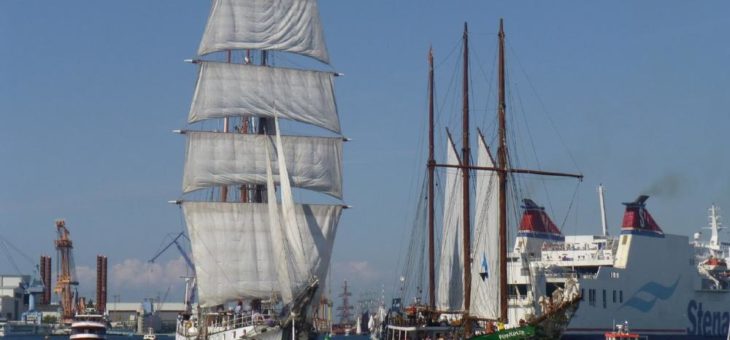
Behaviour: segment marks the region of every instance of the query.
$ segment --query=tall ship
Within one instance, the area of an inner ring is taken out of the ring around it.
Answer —
[[[312,310],[320,299],[327,273],[339,218],[345,206],[342,200],[342,151],[344,143],[334,93],[334,78],[340,74],[331,71],[316,0],[214,0],[196,58],[190,61],[199,68],[188,119],[191,129],[178,131],[187,139],[181,200],[174,201],[181,206],[191,243],[199,308],[186,313],[179,318],[176,339],[259,339],[306,338],[312,329]],[[295,203],[294,195],[299,199],[332,202],[323,204]]]
[[[448,128],[446,132],[445,161],[438,162],[435,157],[434,56],[429,52],[429,126],[427,176],[418,203],[417,221],[413,226],[412,237],[401,283],[400,296],[394,300],[385,327],[385,338],[396,339],[451,337],[481,339],[521,339],[536,336],[547,338],[559,337],[573,314],[580,298],[580,293],[575,275],[566,275],[550,289],[545,289],[546,269],[523,257],[515,258],[508,248],[508,227],[510,211],[521,193],[514,184],[516,175],[569,177],[580,179],[583,175],[522,168],[510,164],[513,156],[508,150],[508,145],[505,56],[505,32],[500,19],[498,38],[498,56],[496,156],[486,142],[487,138],[479,129],[476,138],[476,157],[472,162],[470,105],[469,34],[465,23],[462,41],[461,143],[458,148]],[[519,227],[532,229],[535,236],[560,238],[560,233],[540,207],[526,197],[524,207],[527,218],[523,217]],[[527,281],[518,288],[513,283],[515,263],[519,263]],[[441,192],[437,192],[436,169],[442,169],[443,177],[439,182]],[[514,293],[529,298],[529,303],[520,297],[515,297]],[[543,308],[537,307],[537,301],[543,301]],[[442,210],[437,214],[437,201]],[[440,236],[437,228],[440,223]]]

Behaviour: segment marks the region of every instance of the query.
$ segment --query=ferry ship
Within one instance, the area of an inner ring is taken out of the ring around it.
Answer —
[[[102,314],[77,314],[74,319],[71,325],[71,333],[69,337],[70,340],[102,340],[106,339],[107,321]]]
[[[565,282],[573,278],[578,280],[582,297],[578,309],[565,330],[562,339],[601,339],[618,323],[631,320],[633,332],[652,339],[727,339],[730,325],[730,271],[727,266],[730,243],[722,242],[719,233],[722,229],[716,207],[710,208],[710,224],[711,236],[709,242],[701,242],[699,232],[691,240],[686,236],[665,234],[646,208],[647,196],[640,196],[636,201],[627,203],[620,234],[616,237],[608,236],[604,221],[604,235],[563,236],[543,210],[530,200],[525,200],[524,210],[514,249],[509,258],[510,295],[510,320],[526,319],[536,311],[545,301],[534,301],[533,296],[560,295]],[[601,214],[605,222],[605,208]]]

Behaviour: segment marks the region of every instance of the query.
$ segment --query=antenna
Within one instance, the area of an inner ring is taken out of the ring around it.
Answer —
[[[713,202],[709,210],[710,214],[709,215],[711,234],[710,246],[717,250],[720,247],[719,232],[721,230],[725,228],[721,226],[720,217],[718,211],[719,210]]]
[[[603,187],[600,183],[598,187],[599,198],[601,221],[603,235],[604,237],[608,236],[607,221],[605,205],[604,196],[605,196],[605,192]]]

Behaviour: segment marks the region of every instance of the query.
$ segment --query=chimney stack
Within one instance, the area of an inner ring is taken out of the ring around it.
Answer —
[[[51,288],[52,290],[51,281],[51,260],[50,256],[42,255],[40,259],[40,266],[39,273],[41,280],[43,284],[43,292],[40,303],[42,305],[47,305],[51,303]]]
[[[97,276],[96,299],[96,308],[99,314],[104,314],[106,310],[107,298],[107,256],[97,255]]]

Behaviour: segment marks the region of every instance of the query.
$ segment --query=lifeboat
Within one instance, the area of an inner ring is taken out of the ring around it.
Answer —
[[[712,256],[706,260],[702,262],[702,266],[706,269],[710,271],[727,271],[728,269],[726,261],[720,258],[719,258]]]

